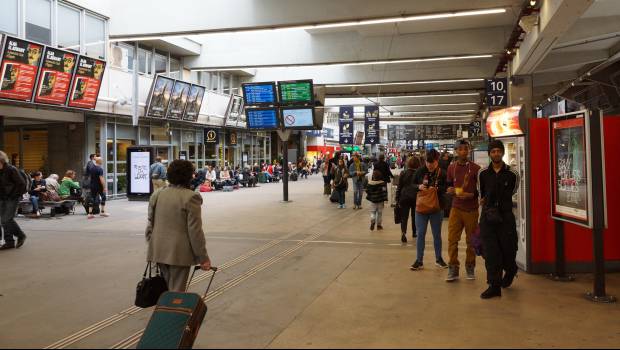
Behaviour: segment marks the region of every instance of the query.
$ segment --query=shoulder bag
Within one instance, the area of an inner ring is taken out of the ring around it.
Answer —
[[[441,173],[441,168],[438,168],[436,177],[434,185],[430,187],[424,191],[420,191],[417,193],[416,206],[416,211],[421,214],[432,214],[437,212],[441,210],[438,194],[438,184]]]
[[[147,308],[156,305],[159,298],[163,293],[168,291],[167,283],[161,275],[158,267],[156,267],[156,275],[152,276],[151,262],[148,262],[141,281],[137,284],[136,291],[135,306],[142,308]],[[147,277],[147,269],[149,277]]]

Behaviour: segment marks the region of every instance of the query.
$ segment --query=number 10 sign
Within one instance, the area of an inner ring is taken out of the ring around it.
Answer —
[[[496,106],[508,106],[507,99],[507,78],[496,78],[492,79],[485,79],[486,91],[486,101],[487,105],[491,107]]]

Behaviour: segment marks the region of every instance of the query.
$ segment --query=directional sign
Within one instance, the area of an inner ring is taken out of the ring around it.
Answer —
[[[375,105],[370,106],[365,106],[365,133],[366,137],[364,143],[372,145],[380,143],[380,135],[379,112],[379,107]]]
[[[353,144],[353,106],[341,106],[339,113],[339,124],[340,144]]]
[[[507,91],[508,87],[508,83],[507,78],[495,78],[493,79],[485,79],[486,91],[486,101],[487,105],[492,107],[497,106],[508,106],[508,93]]]

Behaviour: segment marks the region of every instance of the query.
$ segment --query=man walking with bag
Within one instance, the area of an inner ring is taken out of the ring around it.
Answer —
[[[8,158],[5,152],[0,151],[0,214],[1,224],[4,234],[5,244],[0,247],[0,250],[4,250],[16,248],[20,248],[26,240],[26,236],[14,219],[19,201],[21,197],[26,191],[26,183],[18,169],[8,163]],[[14,237],[17,237],[17,244],[15,241]]]
[[[151,165],[150,168],[151,177],[153,185],[153,190],[154,192],[160,189],[165,187],[167,184],[166,179],[167,181],[167,172],[166,168],[162,163],[162,158],[157,156],[156,162]]]
[[[501,297],[501,289],[510,287],[517,273],[516,255],[518,247],[518,237],[516,229],[516,220],[512,210],[512,197],[517,192],[519,184],[519,174],[502,161],[505,150],[502,141],[494,140],[489,145],[489,152],[492,162],[488,167],[481,171],[478,180],[479,186],[480,202],[483,207],[481,217],[480,228],[483,245],[485,262],[487,273],[487,281],[489,288],[480,295],[483,300],[495,297]]]
[[[461,238],[463,229],[465,229],[467,249],[466,254],[466,266],[467,279],[471,280],[475,279],[474,269],[475,270],[476,255],[471,240],[478,224],[478,202],[477,179],[481,167],[469,160],[470,146],[469,142],[465,139],[457,141],[456,145],[457,161],[449,165],[447,172],[448,194],[454,195],[450,212],[448,228],[449,232],[448,240],[449,262],[449,270],[446,282],[458,281],[459,275],[460,263],[458,259],[458,245]]]

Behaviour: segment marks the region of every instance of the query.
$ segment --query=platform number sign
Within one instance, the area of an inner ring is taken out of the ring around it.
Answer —
[[[486,79],[486,101],[487,105],[491,107],[498,106],[508,106],[508,96],[507,92],[508,86],[507,78],[495,78],[493,79]]]

